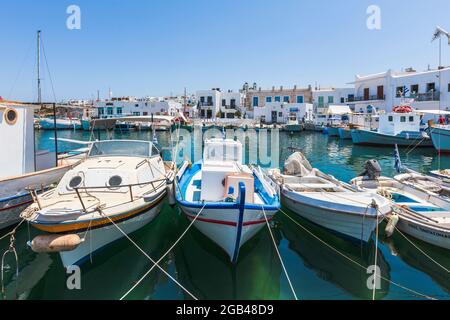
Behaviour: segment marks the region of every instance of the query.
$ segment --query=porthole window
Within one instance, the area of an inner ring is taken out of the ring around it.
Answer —
[[[72,178],[69,183],[69,187],[72,189],[76,188],[77,187],[81,184],[82,180],[83,179],[79,176],[76,176]]]
[[[113,187],[117,187],[121,185],[122,183],[122,178],[120,176],[116,175],[110,178],[108,184],[109,182],[109,186]]]
[[[4,117],[5,117],[5,121],[10,125],[14,125],[17,121],[18,117],[18,114],[16,110],[12,109],[6,109]]]

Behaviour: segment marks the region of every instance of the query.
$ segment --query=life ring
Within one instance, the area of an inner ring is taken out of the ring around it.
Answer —
[[[410,113],[414,110],[409,106],[398,106],[393,108],[393,112],[398,113]]]

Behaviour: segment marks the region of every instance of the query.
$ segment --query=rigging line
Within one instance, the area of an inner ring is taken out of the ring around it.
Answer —
[[[130,238],[128,234],[123,231],[109,216],[105,214],[102,210],[98,209],[100,213],[106,217],[126,238],[147,258],[148,259],[156,266],[167,276],[172,280],[182,289],[187,293],[193,298],[196,300],[199,300],[183,286],[174,278],[166,271],[160,266],[156,264],[156,262],[139,246]]]
[[[55,92],[52,78],[50,70],[47,59],[46,55],[44,41],[42,37],[41,39],[43,52],[44,58],[46,65],[49,77],[52,90],[54,100],[55,104],[57,101]]]
[[[7,97],[7,100],[9,100],[12,98],[12,94],[16,86],[17,82],[20,77],[20,76],[22,73],[24,66],[25,63],[28,58],[29,55],[32,47],[34,46],[34,42],[32,43],[31,43],[22,62],[20,66],[19,71],[15,79]]]
[[[427,254],[415,244],[404,234],[396,227],[395,226],[395,230],[398,232],[411,244],[424,255],[438,266],[447,272],[450,273],[450,270],[445,267],[439,263],[430,256]]]
[[[267,216],[265,212],[264,206],[261,206],[269,232],[273,242],[274,246],[285,274],[287,279],[290,286],[290,288],[294,296],[295,300],[298,300],[298,298],[294,289],[291,281],[287,271],[280,253],[276,244],[276,242],[271,229],[270,226]]]
[[[20,226],[25,220],[26,219],[22,219],[16,227],[11,231],[0,237],[0,240],[2,240],[8,236],[11,235],[13,235]]]
[[[361,268],[367,271],[367,267],[366,267],[349,257],[338,250],[320,238],[296,221],[281,209],[280,210],[281,214],[282,213],[295,224],[301,228],[313,237],[323,244],[343,257]],[[438,300],[438,299],[418,292],[412,289],[406,287],[402,285],[384,277],[380,275],[380,278],[396,286],[412,293],[417,296],[420,296],[426,298],[430,300]]]
[[[126,293],[119,299],[122,300],[137,287],[158,264],[167,256],[185,235],[187,232],[192,226],[202,212],[206,205],[205,203],[198,213],[191,222],[186,229],[181,235],[174,243],[156,262]],[[196,301],[198,299],[191,295]]]

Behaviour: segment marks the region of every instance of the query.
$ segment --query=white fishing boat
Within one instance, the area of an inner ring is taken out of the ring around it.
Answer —
[[[32,249],[37,252],[59,252],[65,267],[75,264],[80,264],[99,249],[124,236],[123,232],[128,234],[142,227],[154,219],[160,210],[165,196],[173,178],[172,168],[163,162],[156,147],[149,141],[109,140],[107,141],[97,141],[92,143],[86,160],[66,173],[56,188],[38,196],[34,204],[27,208],[21,215],[34,227],[47,233],[36,237],[31,243]]]
[[[304,126],[297,118],[297,114],[294,113],[289,115],[288,121],[284,128],[285,128],[286,131],[291,132],[300,132],[304,130]]]
[[[78,157],[65,157],[57,161],[56,153],[43,150],[35,150],[34,135],[34,126],[33,115],[38,106],[28,105],[15,102],[2,101],[0,105],[0,141],[4,151],[0,159],[0,230],[20,222],[20,212],[26,208],[32,201],[31,192],[40,192],[46,190],[59,181],[65,173],[82,159]]]
[[[411,146],[422,147],[432,147],[433,145],[429,136],[425,131],[421,131],[421,114],[414,112],[409,106],[401,106],[394,108],[393,112],[392,112],[379,115],[379,126],[377,131],[373,131],[366,129],[356,129],[351,131],[352,139],[354,144],[364,145],[385,146],[393,146],[395,145],[407,147]]]
[[[77,130],[82,128],[81,120],[77,119],[67,118],[56,118],[56,122],[53,118],[41,118],[39,122],[40,128],[40,129],[45,130],[54,130],[55,128],[59,130]]]
[[[296,152],[287,159],[284,166],[284,174],[281,174],[279,169],[269,169],[269,176],[280,186],[283,205],[287,206],[290,210],[314,223],[352,240],[367,242],[369,241],[376,227],[391,210],[388,201],[382,197],[369,192],[363,192],[326,174],[312,167],[302,153]]]
[[[389,216],[390,221],[387,228],[388,236],[394,232],[394,227],[396,227],[401,231],[427,243],[447,249],[450,249],[450,203],[447,198],[437,195],[436,192],[417,187],[412,183],[405,183],[405,176],[399,176],[395,179],[384,177],[378,177],[374,179],[370,177],[361,176],[352,180],[352,184],[367,191],[384,196],[386,199],[390,200],[393,208],[393,213]]]
[[[184,214],[191,220],[197,217],[194,226],[209,238],[225,250],[234,264],[237,260],[240,248],[260,230],[266,225],[266,216],[269,222],[280,207],[279,197],[276,186],[272,185],[270,179],[262,172],[260,168],[250,167],[242,163],[242,146],[240,142],[228,139],[213,139],[205,141],[205,146],[203,160],[192,165],[185,161],[176,177],[176,200]]]
[[[446,183],[450,183],[450,169],[443,169],[439,170],[434,170],[430,171],[430,175],[431,175],[438,178],[444,182]]]

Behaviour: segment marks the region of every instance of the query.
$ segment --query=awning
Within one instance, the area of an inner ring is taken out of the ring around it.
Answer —
[[[450,111],[440,110],[422,110],[416,109],[415,111],[419,113],[427,114],[440,115],[450,115]]]
[[[330,105],[328,108],[327,114],[332,115],[338,115],[351,114],[352,112],[349,106],[347,105]]]

